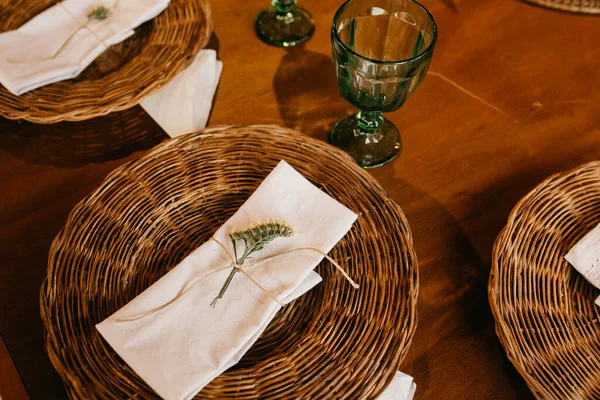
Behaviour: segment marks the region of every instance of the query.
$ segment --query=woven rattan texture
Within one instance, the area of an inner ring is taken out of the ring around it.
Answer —
[[[548,8],[557,9],[563,11],[571,12],[575,13],[592,14],[600,14],[600,0],[523,0],[527,2]]]
[[[569,172],[554,175],[542,183],[518,203],[510,215],[508,223],[495,242],[489,288],[489,299],[496,322],[496,331],[509,358],[523,377],[536,397],[542,399],[600,399],[600,310],[593,302],[600,292],[590,284],[564,260],[564,256],[573,245],[600,222],[600,162],[594,162]]]
[[[166,10],[154,19],[138,27],[132,37],[108,49],[75,79],[54,83],[16,97],[0,85],[0,116],[12,119],[23,119],[38,123],[53,123],[65,120],[72,121],[84,120],[133,107],[147,95],[167,83],[193,60],[198,51],[208,43],[212,30],[209,0],[172,0]],[[0,0],[0,32],[16,29],[33,17],[57,2],[56,0]]]
[[[308,293],[282,309],[259,340],[236,366],[213,381],[199,394],[199,398],[274,399],[343,399],[374,398],[390,383],[410,344],[416,325],[416,304],[418,288],[417,263],[408,224],[401,210],[378,184],[346,154],[322,142],[291,130],[273,126],[217,127],[163,142],[139,160],[124,165],[109,175],[100,187],[75,207],[51,247],[47,276],[41,292],[41,310],[46,332],[46,344],[49,357],[64,381],[71,398],[155,398],[155,394],[114,352],[93,327],[130,301],[204,242],[237,210],[282,158],[316,185],[361,215],[352,229],[329,254],[342,264],[361,286],[356,291],[326,260],[317,267],[324,281]]]

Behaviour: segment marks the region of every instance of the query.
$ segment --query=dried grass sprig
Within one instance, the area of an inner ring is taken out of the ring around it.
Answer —
[[[251,225],[250,227],[233,231],[229,234],[234,250],[235,260],[235,264],[219,293],[211,303],[211,306],[214,307],[219,299],[223,297],[233,278],[239,269],[238,265],[243,265],[246,259],[252,254],[263,249],[265,245],[280,237],[290,237],[294,235],[294,229],[289,223],[279,220],[267,220],[267,221]],[[244,249],[242,254],[238,258],[238,252],[237,245],[241,240],[244,244]]]

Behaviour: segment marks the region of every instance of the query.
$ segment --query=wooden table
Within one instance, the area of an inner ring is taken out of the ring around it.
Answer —
[[[546,176],[600,158],[600,44],[600,18],[562,13],[532,6],[513,0],[428,0],[423,3],[431,10],[439,25],[439,37],[429,76],[400,111],[387,115],[403,132],[404,152],[395,162],[371,172],[404,209],[412,229],[420,266],[419,326],[402,370],[414,376],[418,385],[417,399],[524,399],[532,396],[507,359],[494,333],[494,325],[487,299],[487,281],[493,243],[514,204]],[[167,137],[139,107],[129,112],[139,113],[143,134],[134,140],[120,137],[108,127],[122,116],[118,114],[88,123],[69,123],[47,126],[0,120],[0,260],[0,332],[7,348],[0,343],[0,397],[5,400],[27,398],[25,390],[34,399],[64,398],[65,392],[43,349],[42,323],[39,316],[38,295],[51,242],[62,226],[71,208],[118,166],[137,157]],[[268,123],[286,125],[323,140],[336,120],[353,110],[337,94],[330,52],[329,28],[334,13],[342,1],[304,0],[300,3],[314,14],[318,30],[305,47],[286,50],[263,45],[253,34],[253,17],[268,1],[217,0],[213,5],[215,32],[212,43],[225,65],[211,117],[210,125]]]

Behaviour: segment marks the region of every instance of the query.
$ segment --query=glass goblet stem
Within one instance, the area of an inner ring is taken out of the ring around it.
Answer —
[[[379,127],[383,124],[384,120],[381,112],[375,111],[364,111],[360,110],[356,115],[358,125],[361,129],[361,133],[365,133],[367,134],[376,132]]]
[[[282,18],[290,17],[292,16],[288,13],[295,7],[297,0],[273,0],[272,5],[275,9],[278,16],[279,17],[284,17]]]

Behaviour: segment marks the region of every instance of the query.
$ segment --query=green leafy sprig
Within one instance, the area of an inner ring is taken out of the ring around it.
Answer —
[[[265,245],[280,237],[290,237],[294,235],[294,230],[288,223],[277,220],[261,222],[241,230],[232,231],[229,235],[233,246],[236,265],[242,265],[250,255],[263,249]],[[216,305],[217,301],[222,298],[239,268],[234,266],[219,293],[211,303],[212,308]],[[237,246],[239,242],[243,242],[245,248],[239,257]]]
[[[110,9],[102,5],[96,7],[87,15],[89,23],[90,22],[94,20],[103,20],[109,17],[111,13]]]

